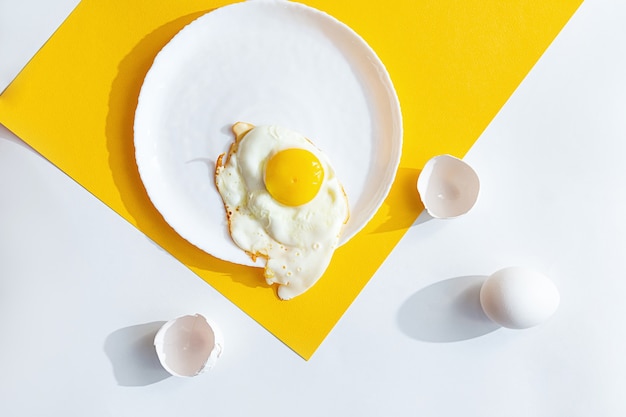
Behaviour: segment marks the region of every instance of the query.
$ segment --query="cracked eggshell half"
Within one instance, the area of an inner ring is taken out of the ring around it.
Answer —
[[[460,159],[450,155],[445,154],[431,158],[425,165],[418,178],[417,189],[424,207],[433,218],[453,218],[467,213],[475,204],[479,195],[480,184],[478,176],[472,167]]]
[[[532,269],[524,267],[508,267],[495,272],[483,282],[480,292],[480,302],[484,312],[491,320],[504,327],[515,329],[523,329],[535,326],[545,321],[553,315],[560,302],[559,291],[553,282],[545,275]]]
[[[199,314],[182,316],[169,321],[163,325],[155,335],[154,344],[158,358],[164,369],[174,376],[185,377],[193,377],[213,367],[223,351],[223,336],[217,326],[211,323],[203,316]]]

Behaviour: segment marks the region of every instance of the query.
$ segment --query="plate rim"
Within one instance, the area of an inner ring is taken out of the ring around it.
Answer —
[[[218,259],[237,264],[259,267],[263,266],[250,259],[249,262],[227,259],[217,254],[179,230],[171,215],[159,201],[154,188],[150,184],[150,176],[146,174],[146,164],[142,163],[141,147],[141,140],[138,141],[138,120],[141,120],[145,101],[141,99],[145,94],[146,85],[150,82],[154,69],[169,51],[172,43],[206,16],[224,9],[244,7],[254,4],[263,4],[290,8],[299,13],[309,13],[323,19],[346,33],[363,48],[368,52],[371,64],[375,66],[380,84],[386,93],[386,103],[392,123],[394,134],[389,153],[390,159],[386,162],[389,167],[390,176],[384,183],[384,187],[378,187],[376,194],[380,196],[375,204],[354,231],[342,234],[338,243],[338,247],[344,245],[359,233],[372,219],[381,208],[389,194],[396,178],[402,154],[404,129],[402,112],[398,95],[388,70],[380,58],[369,44],[354,30],[348,25],[326,12],[304,4],[288,0],[248,0],[222,6],[207,12],[196,18],[178,31],[157,53],[143,80],[138,98],[133,121],[133,140],[135,151],[135,160],[142,183],[152,204],[170,227],[185,240],[204,252]]]

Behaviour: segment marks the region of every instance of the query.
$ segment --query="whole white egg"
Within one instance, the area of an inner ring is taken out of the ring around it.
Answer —
[[[504,327],[515,329],[524,329],[540,324],[553,315],[559,305],[560,299],[559,291],[552,281],[542,273],[526,267],[508,267],[494,273],[486,279],[481,288],[480,295],[480,303],[486,315],[495,322]]]

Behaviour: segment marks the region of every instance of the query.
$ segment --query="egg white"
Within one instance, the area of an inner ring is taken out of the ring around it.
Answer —
[[[349,208],[346,195],[327,157],[308,140],[300,134],[279,126],[255,126],[236,142],[223,164],[223,157],[218,160],[215,179],[227,212],[230,233],[234,242],[252,257],[266,260],[264,275],[268,284],[279,284],[278,297],[285,300],[301,294],[313,286],[324,273],[337,246],[341,231],[349,216]],[[265,188],[264,174],[267,161],[277,152],[291,148],[300,148],[310,151],[318,158],[324,170],[324,177],[320,190],[310,202],[294,207],[284,205],[275,200]]]

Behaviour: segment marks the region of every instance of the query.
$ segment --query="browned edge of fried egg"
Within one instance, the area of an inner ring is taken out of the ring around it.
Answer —
[[[232,130],[235,135],[235,140],[230,147],[228,153],[221,153],[218,157],[214,174],[214,180],[216,187],[219,190],[217,183],[217,178],[219,170],[228,162],[231,156],[237,151],[239,143],[247,133],[253,129],[256,125],[244,122],[237,122],[232,126]],[[229,233],[232,240],[232,227],[231,218],[233,213],[226,205],[222,197],[222,200],[226,214]],[[252,260],[254,263],[260,257],[268,260],[267,256],[260,253],[254,253],[244,250],[244,251]],[[226,157],[226,161],[224,163],[224,157]]]

